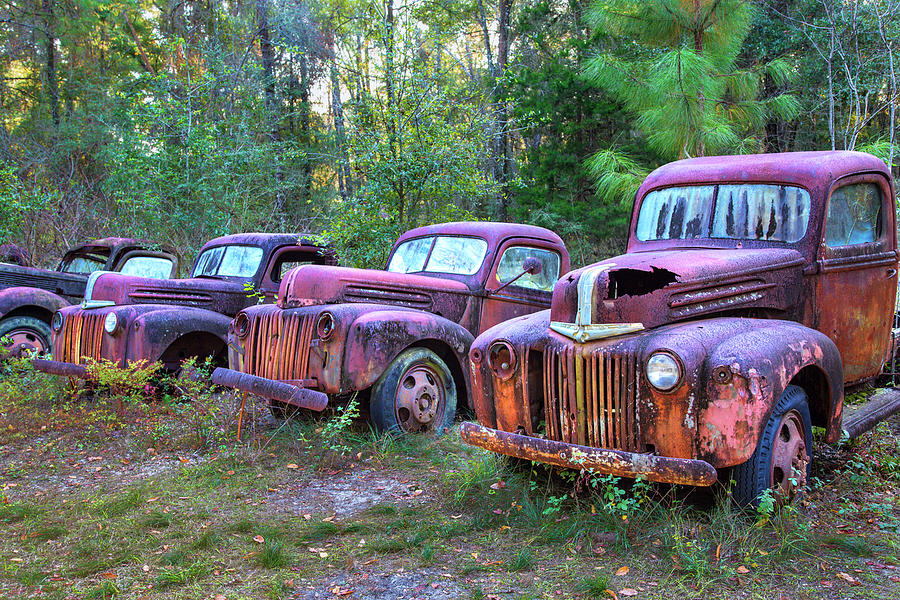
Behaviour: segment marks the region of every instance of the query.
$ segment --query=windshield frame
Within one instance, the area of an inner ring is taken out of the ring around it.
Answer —
[[[397,242],[389,255],[384,267],[384,271],[393,273],[437,277],[457,278],[466,281],[470,281],[474,278],[480,281],[486,264],[489,264],[488,258],[490,254],[491,242],[483,236],[465,233],[450,233],[438,232],[424,234],[419,236],[407,238]],[[473,273],[469,274],[423,270],[419,271],[404,273],[396,271],[389,271],[388,269],[398,249],[404,245],[427,238],[433,238],[423,263],[423,269],[428,265],[435,247],[438,238],[462,238],[481,241],[486,245],[479,266]]]
[[[657,186],[644,190],[639,190],[635,197],[628,232],[627,251],[638,250],[650,250],[670,248],[769,248],[773,247],[805,249],[811,240],[815,240],[821,226],[822,214],[821,189],[812,187],[793,181],[777,179],[755,179],[737,180],[729,179],[682,181]],[[809,215],[806,230],[803,236],[794,242],[721,237],[686,238],[653,240],[640,240],[637,236],[637,225],[641,209],[646,198],[651,193],[674,188],[700,186],[712,186],[716,188],[714,200],[718,200],[718,187],[730,185],[758,185],[789,186],[803,190],[809,195],[810,201]]]
[[[203,275],[200,275],[201,278],[211,278],[223,280],[240,281],[253,281],[258,279],[267,262],[267,255],[266,248],[258,244],[246,243],[226,243],[207,246],[201,249],[194,261],[190,273],[190,278],[197,278],[196,270],[200,259],[206,252],[220,248],[237,247],[247,247],[260,249],[262,252],[259,263],[254,273],[248,276]],[[221,258],[216,268],[218,269],[221,265]]]

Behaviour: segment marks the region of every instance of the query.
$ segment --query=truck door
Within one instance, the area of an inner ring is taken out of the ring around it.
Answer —
[[[486,295],[482,305],[479,333],[494,325],[512,318],[546,309],[550,307],[553,288],[561,273],[561,256],[555,248],[541,246],[532,241],[518,240],[506,240],[498,254],[486,280],[485,289]],[[523,273],[523,266],[526,258],[535,258],[541,263],[540,272],[535,274]]]
[[[897,258],[891,185],[883,176],[872,174],[841,179],[832,186],[827,203],[823,240],[819,250],[820,275],[818,281],[818,328],[835,342],[842,356],[845,383],[857,382],[878,374],[890,350],[890,339],[897,289]]]

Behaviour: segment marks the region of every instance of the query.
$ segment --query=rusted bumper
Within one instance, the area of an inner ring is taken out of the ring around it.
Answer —
[[[709,463],[699,460],[673,458],[583,446],[501,431],[470,422],[464,422],[461,428],[461,437],[466,443],[509,456],[550,464],[559,467],[590,470],[599,473],[631,478],[640,478],[657,482],[709,487],[717,481],[717,470]]]
[[[32,359],[32,364],[36,370],[41,372],[55,375],[79,378],[88,380],[89,376],[87,369],[84,365],[44,359]]]
[[[328,398],[325,393],[290,384],[282,381],[268,379],[221,367],[214,369],[210,380],[215,384],[251,393],[272,400],[314,411],[322,411],[327,407]]]

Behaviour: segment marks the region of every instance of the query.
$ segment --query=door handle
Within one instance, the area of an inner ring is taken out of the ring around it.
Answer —
[[[889,279],[894,277],[897,273],[897,269],[891,268],[890,268],[886,270],[887,278]]]

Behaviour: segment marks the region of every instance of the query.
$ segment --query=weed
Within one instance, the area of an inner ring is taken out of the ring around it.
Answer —
[[[534,554],[532,550],[528,548],[523,548],[509,561],[508,570],[516,572],[531,570],[534,564]]]
[[[350,452],[351,450],[345,439],[345,434],[351,427],[354,421],[359,415],[359,403],[356,392],[350,398],[346,405],[338,406],[334,415],[328,419],[323,428],[322,432],[322,436],[324,444],[333,451],[342,455]]]
[[[199,561],[182,568],[173,568],[165,571],[157,576],[154,580],[154,584],[161,589],[184,584],[202,577],[206,573],[206,569]]]
[[[302,537],[303,540],[308,541],[315,541],[322,540],[337,534],[340,530],[340,527],[336,524],[330,521],[320,521],[310,523],[307,528]]]
[[[68,531],[64,526],[57,524],[50,524],[39,527],[31,536],[40,541],[46,542],[66,535]]]
[[[432,561],[434,557],[434,550],[430,542],[424,545],[420,555],[423,561],[427,563]]]
[[[177,566],[185,563],[188,559],[188,555],[184,550],[174,549],[162,555],[160,559],[162,563],[171,566]]]
[[[258,556],[258,561],[261,566],[271,569],[279,568],[285,566],[289,561],[289,557],[282,542],[266,539],[263,550]]]
[[[578,582],[576,589],[589,597],[596,598],[603,598],[608,597],[607,591],[609,588],[609,576],[599,573],[585,578]]]
[[[20,503],[15,504],[0,505],[0,522],[5,523],[16,523],[39,514],[39,509],[31,505]]]
[[[873,556],[875,553],[871,545],[869,540],[861,537],[846,535],[833,535],[824,538],[821,544],[834,547],[855,556],[864,557]]]
[[[144,490],[139,487],[133,487],[124,493],[104,500],[95,504],[95,509],[98,514],[106,518],[122,516],[131,510],[143,504],[144,500]]]
[[[141,521],[142,527],[150,529],[162,529],[166,528],[171,524],[172,520],[169,514],[161,511],[152,511],[145,516]]]
[[[369,547],[375,552],[385,554],[400,552],[407,548],[407,544],[403,539],[396,537],[382,537],[380,536],[371,541]]]
[[[372,506],[365,511],[367,514],[375,516],[393,516],[397,514],[398,510],[395,505],[385,504],[377,504]]]
[[[113,581],[109,580],[105,580],[99,585],[87,591],[85,595],[86,598],[102,600],[115,597],[120,594],[120,591]]]
[[[200,550],[209,550],[218,547],[222,542],[222,536],[215,532],[209,531],[204,531],[193,544],[193,548]]]

